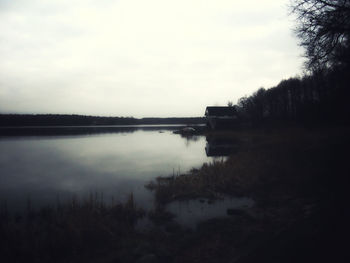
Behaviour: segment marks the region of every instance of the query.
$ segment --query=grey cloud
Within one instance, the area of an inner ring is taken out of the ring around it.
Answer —
[[[154,0],[112,1],[54,0],[50,1],[0,0],[0,23],[7,26],[0,31],[0,112],[49,113],[71,113],[126,116],[201,116],[206,105],[215,103],[222,104],[254,91],[261,86],[269,87],[276,84],[283,78],[297,74],[302,63],[296,41],[291,34],[291,26],[282,6],[285,1],[255,1],[251,10],[244,1],[214,1],[200,2]]]

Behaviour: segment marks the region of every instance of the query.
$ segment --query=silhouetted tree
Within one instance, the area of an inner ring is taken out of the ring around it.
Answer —
[[[297,36],[300,38],[300,45],[306,48],[305,54],[308,59],[307,65],[309,70],[322,67],[328,67],[340,64],[349,64],[350,58],[350,45],[349,41],[350,31],[350,0],[294,0],[292,6],[292,12],[297,15],[298,25],[296,29]]]
[[[348,124],[350,119],[350,108],[348,104],[350,93],[349,85],[350,79],[350,0],[293,0],[292,10],[298,16],[298,25],[295,31],[300,39],[300,45],[306,48],[305,54],[308,59],[306,67],[311,74],[298,78],[292,78],[281,81],[278,85],[267,90],[261,88],[250,96],[246,96],[239,99],[237,105],[239,116],[242,121],[251,121],[254,125],[272,122],[296,121],[306,124],[335,122]]]
[[[265,92],[266,92],[264,88],[260,88],[259,90],[252,95],[248,97],[243,97],[239,99],[237,105],[238,115],[239,115],[241,119],[247,120],[251,120],[254,124],[260,124],[265,116],[266,108]]]

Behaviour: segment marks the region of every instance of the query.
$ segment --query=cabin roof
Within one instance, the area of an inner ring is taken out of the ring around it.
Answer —
[[[210,106],[206,107],[205,115],[208,116],[235,116],[236,114],[236,108],[233,106],[230,107],[226,106]]]

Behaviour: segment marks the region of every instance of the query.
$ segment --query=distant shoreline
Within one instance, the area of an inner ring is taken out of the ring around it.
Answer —
[[[145,128],[152,127],[156,128],[171,127],[178,127],[190,125],[191,124],[180,123],[178,124],[144,124],[116,125],[59,125],[53,126],[55,125],[41,126],[37,125],[33,126],[0,126],[1,129],[17,129],[44,128],[52,129],[59,128],[57,129],[72,128]],[[199,124],[192,124],[192,126],[202,126],[206,125],[201,123]]]
[[[58,114],[0,114],[0,127],[28,127],[47,126],[51,127],[74,126],[78,127],[81,126],[117,126],[115,125],[124,126],[156,125],[186,125],[205,124],[205,117],[174,117],[162,118],[150,117],[146,118],[120,117],[111,117],[95,116]]]

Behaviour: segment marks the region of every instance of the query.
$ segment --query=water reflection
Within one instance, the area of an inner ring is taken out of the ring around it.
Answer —
[[[254,203],[252,199],[244,197],[236,198],[226,196],[220,200],[216,200],[214,203],[209,200],[205,199],[194,199],[186,201],[176,201],[171,203],[167,205],[166,210],[172,213],[176,216],[175,220],[180,224],[192,228],[196,226],[199,222],[207,220],[214,218],[224,217],[228,215],[228,211],[232,209],[244,209],[252,207]]]
[[[7,136],[53,136],[76,135],[89,135],[93,134],[116,133],[132,133],[136,131],[159,131],[160,129],[165,131],[174,130],[178,129],[186,125],[133,125],[135,126],[127,125],[114,125],[112,126],[36,126],[14,127],[0,127],[0,137]]]
[[[202,138],[200,137],[202,136],[192,135],[188,135],[182,134],[180,135],[185,141],[185,143],[187,147],[191,145],[190,144],[193,142],[195,143]]]
[[[228,156],[236,152],[238,148],[237,146],[237,142],[236,140],[232,138],[219,136],[215,136],[211,135],[206,137],[206,141],[207,141],[205,148],[206,154],[208,157],[217,157]]]
[[[0,200],[6,200],[9,207],[15,210],[23,209],[29,197],[35,206],[56,202],[58,197],[62,200],[73,197],[71,195],[87,196],[92,192],[103,193],[106,201],[112,200],[112,196],[117,200],[124,201],[132,191],[136,201],[140,206],[147,207],[153,205],[153,195],[144,188],[144,184],[157,176],[167,176],[173,171],[184,172],[192,168],[201,166],[203,162],[211,161],[203,152],[205,141],[203,137],[186,146],[183,139],[162,127],[163,134],[159,132],[159,128],[155,130],[136,129],[129,133],[120,132],[112,133],[102,133],[91,135],[70,136],[4,137],[0,140]]]
[[[195,167],[199,167],[205,162],[210,162],[213,157],[226,156],[235,152],[237,143],[232,139],[212,136],[205,137],[196,135],[178,135],[171,133],[180,126],[137,126],[133,127],[99,126],[97,127],[33,127],[10,130],[14,128],[0,128],[0,202],[6,201],[8,207],[14,211],[23,211],[26,207],[29,199],[33,207],[39,207],[64,201],[73,197],[83,198],[93,194],[103,195],[103,200],[107,203],[113,200],[125,201],[132,192],[137,205],[147,209],[153,209],[154,201],[153,193],[144,188],[145,184],[158,176],[169,176],[174,170],[178,175]],[[166,207],[166,211],[175,215],[177,222],[191,227],[199,221],[215,217],[225,216],[227,209],[247,206],[251,205],[251,200],[226,198],[211,205],[198,199],[182,202],[173,202]]]

